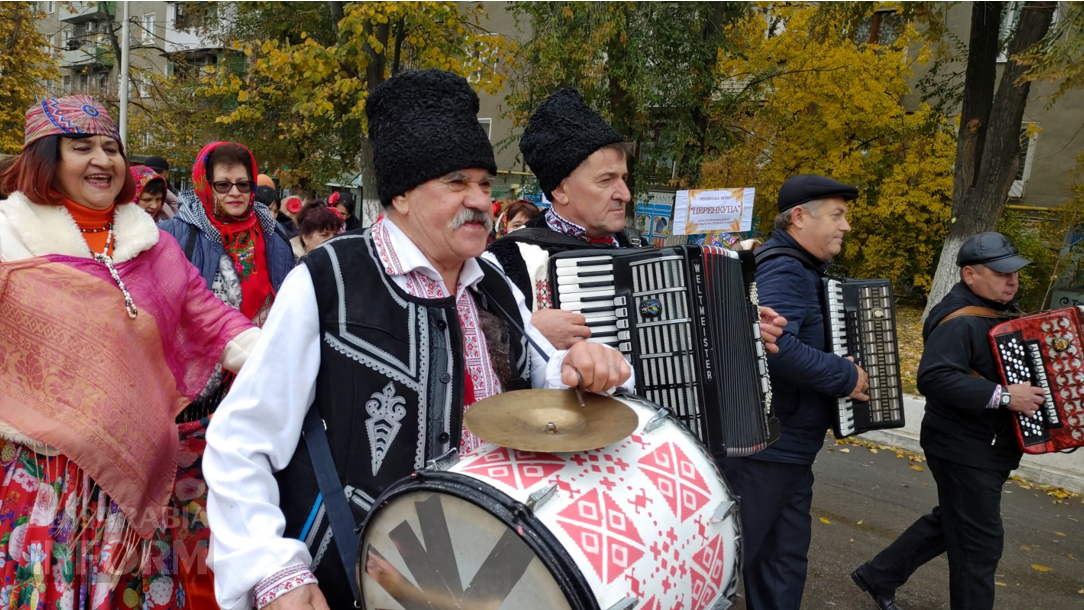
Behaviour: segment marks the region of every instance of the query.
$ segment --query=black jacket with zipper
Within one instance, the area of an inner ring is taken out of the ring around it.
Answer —
[[[1009,317],[1016,308],[1015,302],[1004,304],[986,300],[973,293],[965,283],[959,282],[931,311],[923,327],[924,349],[918,372],[918,389],[927,399],[921,430],[921,446],[927,454],[968,466],[1009,471],[1018,467],[1022,453],[1017,442],[1012,421],[1013,414],[1005,407],[987,408],[1000,381],[989,338],[990,329]],[[971,316],[962,316],[940,323],[950,314],[966,306],[986,307],[1006,316],[1002,319]],[[971,371],[977,372],[982,378],[971,375]]]

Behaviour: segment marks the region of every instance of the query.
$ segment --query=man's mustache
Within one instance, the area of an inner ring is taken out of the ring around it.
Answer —
[[[468,223],[475,222],[483,224],[488,232],[492,231],[494,222],[488,214],[479,210],[465,209],[458,213],[458,214],[449,225],[450,229],[455,230]]]

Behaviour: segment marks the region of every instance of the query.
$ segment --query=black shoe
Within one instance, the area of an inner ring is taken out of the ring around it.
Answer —
[[[850,577],[861,590],[870,594],[877,606],[881,610],[903,610],[894,601],[894,592],[885,593],[874,590],[867,582],[861,572],[862,566],[851,573]]]

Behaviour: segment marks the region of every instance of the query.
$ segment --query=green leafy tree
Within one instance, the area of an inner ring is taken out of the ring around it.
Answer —
[[[363,107],[370,92],[388,77],[406,69],[440,68],[466,76],[480,91],[497,92],[505,81],[501,68],[514,46],[510,40],[487,32],[478,25],[484,14],[479,4],[462,6],[454,2],[394,2],[312,3],[300,14],[282,14],[283,8],[262,2],[237,4],[236,28],[226,33],[246,33],[245,38],[233,38],[228,46],[244,54],[243,71],[224,65],[206,78],[201,93],[210,99],[236,102],[216,119],[232,133],[244,135],[263,164],[277,168],[282,184],[312,192],[322,183],[361,171],[364,186],[375,184]],[[365,204],[370,215],[379,207],[373,188],[365,188]]]
[[[932,266],[944,233],[951,203],[954,139],[949,120],[925,103],[912,112],[903,105],[914,63],[928,60],[936,47],[918,28],[921,19],[898,4],[884,3],[827,8],[811,4],[764,4],[732,27],[729,38],[749,41],[743,54],[721,58],[723,72],[729,74],[759,101],[739,114],[728,112],[713,117],[720,127],[734,134],[734,143],[704,163],[704,187],[757,187],[756,210],[760,232],[771,232],[779,186],[788,178],[799,173],[819,173],[859,187],[860,196],[850,207],[851,231],[836,262],[852,277],[884,277],[892,279],[900,292],[922,294],[930,287]]]
[[[45,82],[60,78],[49,43],[36,26],[36,21],[43,17],[35,2],[16,1],[0,3],[0,153],[16,154],[21,151],[24,138],[25,113],[28,108],[46,96]]]
[[[508,100],[515,121],[522,126],[544,98],[562,87],[577,87],[587,103],[598,110],[626,140],[641,144],[637,170],[653,182],[668,181],[676,163],[684,185],[698,185],[703,158],[729,135],[716,129],[709,119],[719,107],[732,106],[742,92],[718,85],[730,79],[718,57],[739,52],[744,43],[727,35],[727,26],[748,13],[745,2],[516,2],[511,8],[524,29],[533,32],[523,44]]]

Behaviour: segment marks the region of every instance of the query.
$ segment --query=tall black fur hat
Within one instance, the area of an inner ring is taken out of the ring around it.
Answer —
[[[552,191],[590,155],[604,146],[622,142],[623,138],[596,112],[587,105],[578,91],[568,87],[554,93],[543,102],[530,118],[519,145],[525,161],[536,176],[544,193],[552,201]]]
[[[398,74],[379,85],[366,101],[369,136],[372,142],[378,196],[385,207],[390,206],[393,198],[423,183],[457,170],[483,168],[496,175],[497,169],[492,147],[485,131],[478,120],[479,98],[464,78],[445,71],[432,69]]]

